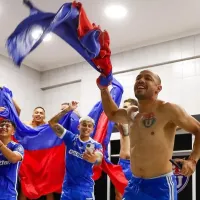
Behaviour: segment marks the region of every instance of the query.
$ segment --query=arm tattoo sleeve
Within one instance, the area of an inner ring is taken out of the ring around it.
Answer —
[[[63,126],[59,124],[56,124],[52,126],[52,128],[58,137],[61,137],[65,130]]]

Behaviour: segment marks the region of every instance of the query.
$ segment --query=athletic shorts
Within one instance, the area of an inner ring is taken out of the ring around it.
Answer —
[[[122,199],[123,200],[177,200],[177,186],[176,179],[172,172],[158,177],[147,179],[145,179],[133,176],[129,182],[128,186],[126,187],[124,195]]]
[[[91,192],[92,191],[88,191],[77,189],[75,189],[67,188],[63,190],[61,196],[61,200],[95,200],[93,191]]]
[[[121,159],[120,157],[118,164],[122,167],[123,172],[125,176],[128,181],[131,179],[132,175],[131,169],[130,166],[130,160],[125,159]]]

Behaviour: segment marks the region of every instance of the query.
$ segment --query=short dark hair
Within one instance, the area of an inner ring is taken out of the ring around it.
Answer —
[[[39,108],[43,110],[45,113],[45,109],[43,107],[39,106],[35,108],[34,107],[34,111]]]
[[[134,99],[130,98],[129,98],[125,100],[124,99],[124,103],[128,102],[129,103],[132,105],[138,106],[138,101]]]
[[[16,131],[16,124],[12,121],[8,119],[2,119],[4,120],[0,120],[0,124],[5,123],[10,123]]]
[[[64,102],[66,103],[62,103],[61,105],[70,105],[70,103]]]

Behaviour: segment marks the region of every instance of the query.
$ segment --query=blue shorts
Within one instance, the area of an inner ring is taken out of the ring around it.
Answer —
[[[94,195],[94,193],[90,191],[88,191],[77,189],[75,189],[67,188],[63,190],[61,196],[61,200],[95,200]]]
[[[125,190],[124,197],[123,195],[123,200],[172,200],[177,200],[177,188],[176,179],[172,172],[162,176],[149,179],[144,179],[132,176],[131,180],[130,180],[128,185]]]
[[[120,157],[118,164],[122,167],[123,172],[125,176],[128,181],[131,179],[132,175],[131,169],[130,166],[130,160],[125,159],[121,159]]]
[[[10,196],[2,197],[1,195],[0,200],[17,200],[17,197],[11,197],[13,196],[8,197]]]

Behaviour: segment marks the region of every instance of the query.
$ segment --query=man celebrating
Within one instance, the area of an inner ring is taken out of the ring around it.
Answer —
[[[123,123],[128,124],[129,128],[131,160],[131,170],[133,174],[125,191],[123,200],[177,200],[177,196],[176,179],[172,172],[172,164],[168,161],[172,158],[175,134],[177,126],[195,135],[195,140],[192,153],[187,160],[178,159],[176,162],[180,162],[182,165],[181,173],[186,176],[190,176],[195,171],[197,163],[200,157],[200,123],[191,116],[186,113],[180,106],[167,102],[158,99],[158,94],[162,89],[160,76],[148,70],[145,70],[140,72],[136,79],[134,87],[134,91],[139,104],[138,107],[131,107],[127,110],[118,108],[112,99],[107,88],[100,85],[98,85],[101,91],[102,102],[104,110],[109,119],[117,123]]]
[[[19,166],[21,161],[22,161],[24,153],[24,150],[22,146],[12,141],[12,136],[14,135],[15,129],[15,125],[12,121],[5,119],[0,121],[0,199],[16,200],[17,198],[17,183]]]
[[[39,106],[37,107],[33,110],[32,119],[31,121],[25,122],[25,124],[33,128],[46,124],[45,119],[45,109],[43,107]]]
[[[58,122],[66,113],[77,108],[77,102],[72,102],[69,106],[63,110],[49,121],[49,124],[52,128],[58,137],[62,139],[67,146],[66,153],[66,172],[63,184],[61,199],[64,200],[94,200],[94,182],[92,178],[93,173],[92,169],[94,165],[99,165],[102,161],[102,146],[91,138],[90,139],[90,135],[93,131],[94,127],[94,120],[88,116],[80,119],[78,128],[81,135],[74,134],[63,127]]]

